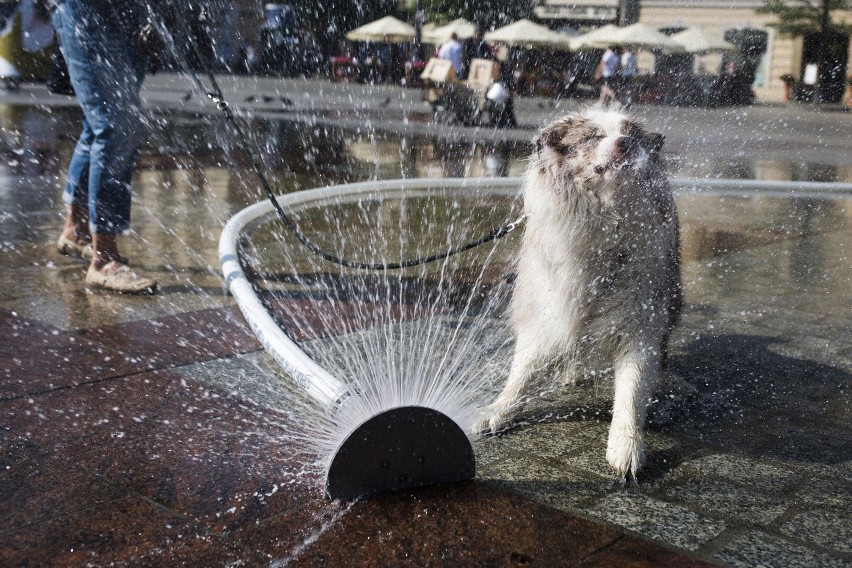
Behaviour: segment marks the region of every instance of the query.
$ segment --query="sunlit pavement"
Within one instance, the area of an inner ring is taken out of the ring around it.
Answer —
[[[215,252],[220,228],[234,211],[261,198],[239,155],[207,149],[204,136],[217,137],[217,118],[208,117],[170,137],[171,124],[184,120],[182,113],[151,124],[162,131],[147,140],[136,179],[133,230],[123,245],[134,266],[161,281],[161,294],[149,297],[116,296],[85,289],[83,264],[57,255],[52,244],[62,224],[61,177],[77,130],[76,115],[59,109],[70,102],[26,86],[18,94],[0,94],[4,107],[1,175],[0,288],[0,400],[3,454],[0,476],[0,565],[324,565],[328,566],[429,565],[625,565],[852,566],[848,513],[852,508],[852,445],[849,388],[852,375],[852,262],[852,195],[833,199],[689,194],[680,195],[687,307],[673,339],[671,371],[697,389],[692,395],[663,389],[652,408],[648,429],[648,464],[635,487],[612,480],[603,458],[608,414],[606,394],[582,389],[560,391],[554,416],[478,442],[476,481],[382,496],[351,504],[325,501],[318,478],[282,475],[292,458],[284,441],[287,422],[268,421],[264,410],[225,388],[212,375],[249,377],[272,366],[225,293]],[[768,106],[714,111],[643,106],[634,111],[666,133],[674,167],[685,175],[748,176],[851,181],[852,119],[848,113]],[[234,106],[272,118],[282,115],[320,129],[328,125],[432,136],[436,132],[421,116],[429,112],[416,90],[313,82],[223,79]],[[537,126],[576,103],[553,109],[544,99],[520,99],[517,106],[520,130],[442,128],[440,132],[476,140],[529,140]],[[184,78],[157,76],[147,82],[146,99],[151,107],[215,113]],[[408,170],[398,156],[382,167],[349,161],[349,177],[448,174],[438,151]],[[335,182],[340,170],[322,168],[306,158],[273,181],[285,190]],[[469,175],[484,175],[486,157],[477,150],[458,159],[472,162]],[[511,157],[505,172],[523,168],[522,158]]]

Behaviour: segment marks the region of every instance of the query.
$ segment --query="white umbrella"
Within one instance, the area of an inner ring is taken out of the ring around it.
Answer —
[[[641,23],[637,23],[626,27],[618,27],[611,24],[570,40],[573,49],[603,49],[611,45],[630,45],[648,49],[663,48],[671,52],[684,51],[683,46],[669,37]]]
[[[720,37],[707,33],[703,29],[696,27],[691,27],[671,36],[670,39],[682,45],[685,50],[690,53],[706,53],[737,50],[736,46],[726,41]]]
[[[442,44],[450,39],[451,33],[456,33],[458,38],[461,39],[472,37],[475,31],[475,25],[463,18],[459,18],[443,26],[437,27],[427,32],[423,32],[423,41],[434,44]]]
[[[355,29],[346,34],[346,39],[353,41],[366,41],[396,43],[402,43],[412,41],[415,36],[415,31],[414,27],[399,20],[391,16],[387,16],[373,22],[366,24]]]
[[[605,48],[614,43],[614,36],[620,28],[613,24],[608,24],[584,34],[570,38],[569,43],[573,50]]]
[[[522,19],[492,31],[485,34],[484,39],[489,42],[501,43],[512,46],[545,47],[560,49],[570,49],[569,37],[551,30],[545,26],[533,22],[527,19]]]
[[[662,48],[671,52],[684,51],[683,46],[668,36],[652,28],[640,23],[636,23],[620,29],[617,33],[619,39],[618,43],[622,45],[632,45],[641,48],[651,49]]]

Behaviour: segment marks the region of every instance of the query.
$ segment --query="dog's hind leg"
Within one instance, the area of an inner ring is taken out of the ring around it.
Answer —
[[[639,342],[621,351],[614,362],[615,382],[613,409],[613,416],[609,432],[606,456],[608,462],[618,476],[625,479],[629,473],[634,479],[645,460],[645,452],[643,434],[647,407],[660,373],[661,354],[658,342]]]

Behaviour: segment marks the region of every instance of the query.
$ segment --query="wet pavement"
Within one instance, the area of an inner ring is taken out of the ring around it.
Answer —
[[[852,444],[849,388],[852,375],[852,195],[739,195],[689,191],[679,193],[686,297],[685,317],[672,338],[671,371],[696,389],[692,394],[662,389],[649,414],[648,464],[637,485],[623,486],[609,475],[603,456],[609,410],[605,388],[566,388],[541,399],[522,424],[500,436],[476,440],[476,480],[344,503],[324,500],[320,478],[302,468],[304,446],[291,443],[292,416],[276,414],[234,386],[276,377],[276,370],[241,318],[218,273],[217,243],[221,227],[235,211],[262,198],[239,143],[222,136],[221,120],[181,77],[157,76],[146,85],[152,127],[134,181],[134,229],[122,242],[134,266],[160,280],[161,294],[150,297],[117,296],[85,289],[83,264],[57,255],[53,244],[62,224],[61,181],[80,117],[69,102],[31,87],[0,96],[3,141],[0,150],[0,256],[5,264],[0,276],[2,468],[0,472],[0,565],[497,566],[534,565],[663,566],[851,566],[849,515],[852,504]],[[517,108],[522,128],[511,131],[428,126],[419,91],[323,83],[241,79],[225,84],[230,98],[260,117],[251,133],[278,191],[373,178],[515,175],[523,171],[525,146],[536,126],[574,104],[520,98]],[[852,118],[848,113],[799,107],[763,107],[722,110],[640,107],[634,111],[666,133],[671,166],[676,175],[852,182]],[[356,331],[353,322],[309,337],[316,345]]]

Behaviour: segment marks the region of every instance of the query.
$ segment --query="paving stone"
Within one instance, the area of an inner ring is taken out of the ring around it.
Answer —
[[[805,481],[803,486],[795,495],[797,502],[807,505],[822,506],[852,511],[852,485],[849,479],[841,476],[830,478],[809,477]]]
[[[712,479],[693,478],[680,485],[666,487],[663,491],[665,497],[701,510],[711,516],[744,523],[755,523],[767,525],[787,510],[790,501],[786,498],[775,494],[766,495],[751,489]]]
[[[169,368],[196,362],[210,360],[258,350],[260,344],[239,316],[230,307],[213,310],[203,310],[164,317],[95,328],[79,332],[80,336],[105,346],[122,354],[126,361],[135,365],[139,372],[149,370]]]
[[[72,454],[78,463],[162,505],[198,520],[216,531],[233,530],[247,523],[254,522],[280,507],[293,507],[321,496],[321,483],[315,455],[302,442],[288,434],[287,420],[217,392],[200,383],[173,378],[169,384],[149,384],[148,397],[155,399],[148,414],[121,437],[113,437],[96,448],[80,449]]]
[[[545,422],[520,428],[506,435],[506,439],[501,441],[506,445],[523,451],[526,447],[537,457],[554,459],[558,461],[591,445],[598,444],[605,438],[606,432],[602,431],[601,424],[591,421],[563,421]]]
[[[236,398],[249,401],[256,405],[268,408],[296,420],[300,412],[309,416],[319,414],[321,410],[315,401],[308,396],[274,361],[270,355],[263,350],[236,356],[232,358],[207,361],[175,368],[172,372],[187,379],[204,383]]]
[[[750,531],[739,537],[731,540],[718,552],[713,557],[734,567],[751,568],[757,566],[792,568],[812,568],[816,566],[828,568],[848,568],[852,562],[839,557],[815,551],[799,544],[759,531]]]
[[[112,377],[122,376],[132,371],[132,365],[117,351],[99,343],[67,334],[57,329],[22,317],[15,312],[0,309],[0,334],[5,338],[0,347],[0,399],[9,399]]]
[[[163,403],[162,392],[168,392],[174,377],[164,374],[151,373],[143,376],[106,380],[6,402],[4,408],[5,412],[0,422],[22,437],[43,447],[69,456],[88,451],[93,447],[106,448],[127,437],[154,414]]]
[[[128,493],[121,486],[87,471],[64,457],[28,441],[19,439],[10,433],[3,442],[0,475],[0,525],[0,534],[5,535],[0,541],[6,541],[10,533],[22,530],[31,525],[70,515],[97,505],[124,497]]]
[[[507,566],[515,564],[566,565],[575,564],[616,541],[621,536],[617,530],[520,498],[516,495],[487,485],[466,483],[381,496],[356,503],[336,524],[335,529],[323,532],[292,562],[292,566],[343,565],[490,565]]]
[[[634,489],[627,488],[607,496],[593,505],[587,512],[594,517],[605,520],[644,535],[670,544],[682,549],[695,551],[720,534],[728,526],[726,522],[702,516],[695,512],[682,506],[655,499]]]
[[[795,516],[781,526],[781,532],[799,540],[813,542],[823,547],[845,553],[852,553],[852,527],[849,522],[849,508],[831,509],[816,507]]]
[[[595,475],[581,469],[571,467],[562,462],[541,459],[506,448],[499,459],[483,464],[477,464],[477,478],[494,482],[518,492],[532,496],[541,501],[562,508],[572,508],[586,504],[612,489],[617,483],[612,477],[606,478]]]
[[[190,521],[138,497],[128,497],[57,515],[49,519],[6,534],[3,539],[5,545],[0,548],[0,565],[34,566],[43,565],[88,566],[129,565],[141,566],[212,565],[259,565],[262,557],[250,550],[233,545],[208,533]]]
[[[603,443],[600,447],[589,449],[564,460],[567,465],[576,468],[593,475],[603,478],[607,478],[615,481],[615,477],[605,458],[606,448]]]
[[[712,476],[728,480],[751,487],[763,492],[775,492],[783,490],[795,481],[796,476],[794,472],[744,456],[727,454],[714,454],[692,459],[681,464],[672,474],[673,479],[682,475],[703,477]]]
[[[705,561],[690,557],[683,553],[673,554],[666,550],[651,544],[646,540],[628,535],[582,561],[579,565],[585,568],[595,567],[606,568],[611,568],[615,566],[634,568],[676,568],[707,567],[711,565]]]

